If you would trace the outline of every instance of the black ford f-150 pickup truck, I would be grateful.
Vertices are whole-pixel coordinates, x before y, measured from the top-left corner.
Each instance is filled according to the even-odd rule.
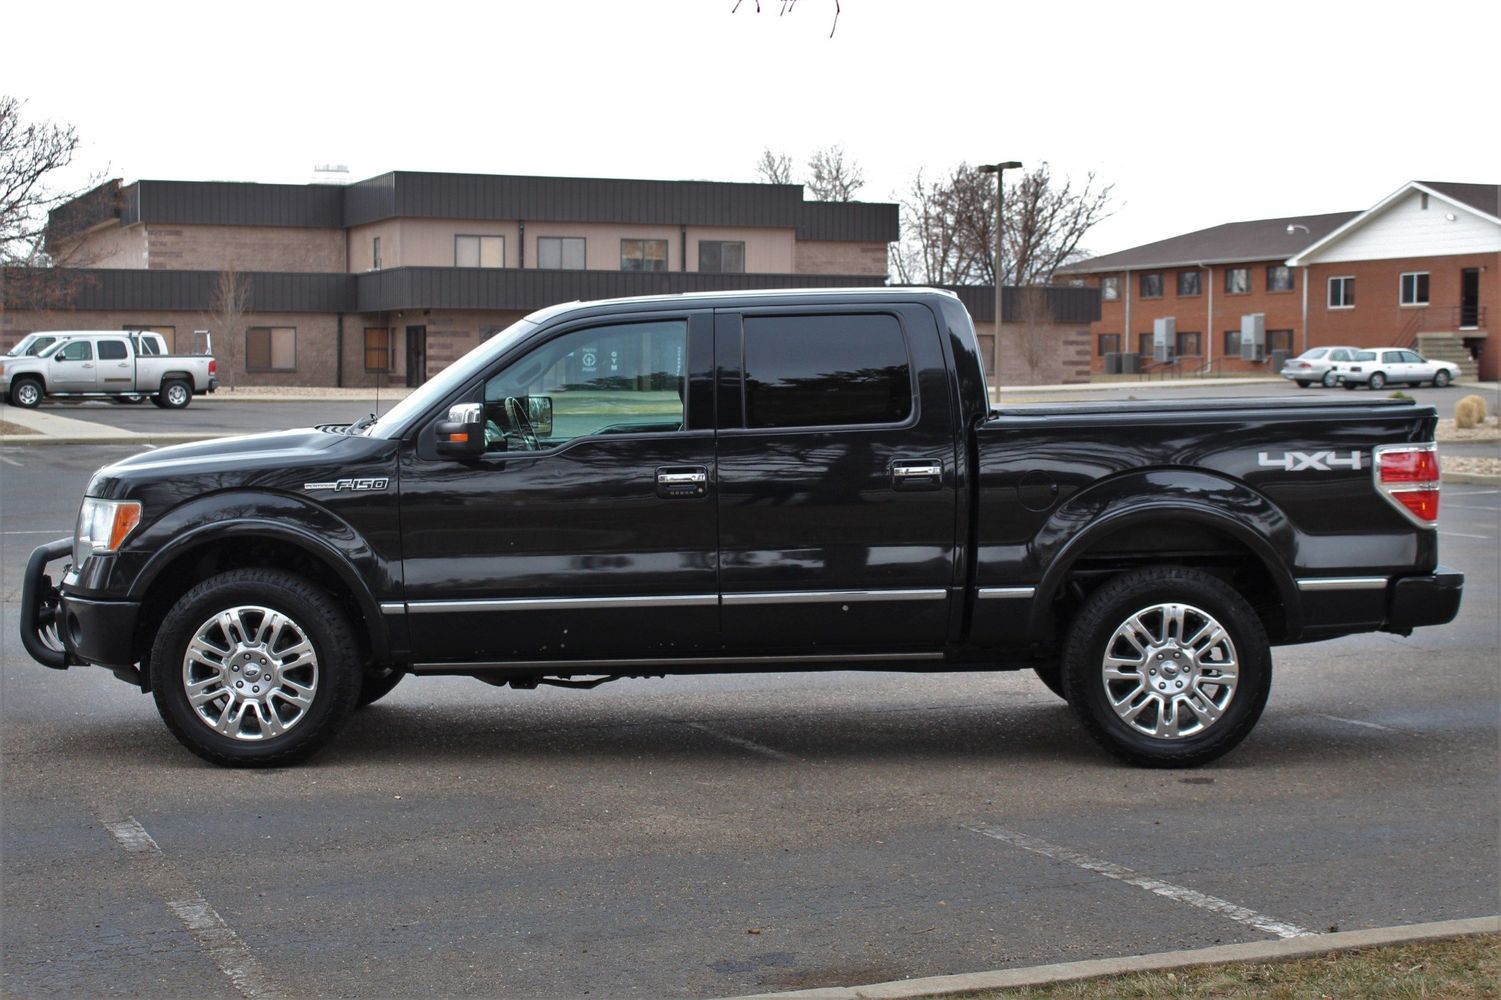
[[[689,295],[574,304],[539,311],[478,347],[377,419],[164,448],[100,469],[88,485],[74,536],[37,549],[26,571],[21,634],[31,656],[51,667],[99,663],[153,695],[166,724],[189,749],[220,765],[277,765],[305,756],[408,674],[459,674],[520,688],[669,674],[828,669],[1035,670],[1102,745],[1139,765],[1195,765],[1224,754],[1253,728],[1269,695],[1272,645],[1446,623],[1458,612],[1463,576],[1438,566],[1436,411],[1405,401],[1160,401],[991,408],[971,318],[951,293],[910,288]],[[71,557],[57,588],[47,563]]]

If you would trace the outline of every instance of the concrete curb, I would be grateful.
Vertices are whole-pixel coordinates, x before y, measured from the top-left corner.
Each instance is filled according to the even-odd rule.
[[[1501,932],[1501,915],[1343,932],[1110,959],[1103,959],[965,974],[922,978],[850,987],[834,987],[733,997],[727,1000],[911,1000],[982,990],[1030,987],[1123,974],[1159,971],[1228,962],[1268,962],[1315,956],[1338,951]]]
[[[1478,473],[1444,472],[1442,476],[1442,482],[1448,484],[1488,485],[1492,486],[1501,485],[1501,475],[1495,475]]]

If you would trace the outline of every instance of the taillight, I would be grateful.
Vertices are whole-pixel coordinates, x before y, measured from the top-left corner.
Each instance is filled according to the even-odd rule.
[[[1299,369],[1311,369],[1312,367],[1311,363],[1307,362],[1303,362],[1299,364]]]
[[[217,373],[217,364],[216,359],[210,359],[208,366],[208,371],[211,376]]]
[[[1417,524],[1426,527],[1434,527],[1438,518],[1441,471],[1436,444],[1378,446],[1373,453],[1373,473],[1378,490]]]

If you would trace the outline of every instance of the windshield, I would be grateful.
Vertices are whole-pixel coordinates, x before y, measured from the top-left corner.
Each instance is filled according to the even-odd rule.
[[[369,436],[389,438],[399,436],[410,422],[478,374],[496,357],[536,328],[538,324],[523,318],[489,339],[479,344],[394,406],[377,420],[366,432]]]
[[[57,342],[58,338],[53,335],[33,334],[28,335],[6,352],[5,356],[9,357],[32,356],[40,356],[42,352]]]

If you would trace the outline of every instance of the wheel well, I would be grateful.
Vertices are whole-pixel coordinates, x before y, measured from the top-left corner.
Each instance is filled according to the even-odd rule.
[[[1169,564],[1192,567],[1216,576],[1245,597],[1274,642],[1286,634],[1286,620],[1281,593],[1271,572],[1259,556],[1241,541],[1211,526],[1181,521],[1162,521],[1127,525],[1094,541],[1073,563],[1054,601],[1053,612],[1057,642],[1061,645],[1066,629],[1077,611],[1093,591],[1113,577],[1145,566]]]
[[[348,616],[358,643],[361,660],[368,664],[373,658],[369,634],[364,624],[366,616],[353,592],[332,568],[305,549],[284,540],[262,537],[248,537],[205,542],[178,555],[158,573],[146,594],[136,626],[133,648],[141,662],[146,662],[158,627],[169,610],[192,587],[219,573],[234,569],[257,567],[275,568],[301,576],[326,590],[339,604]],[[144,679],[150,676],[148,669],[141,672]]]

